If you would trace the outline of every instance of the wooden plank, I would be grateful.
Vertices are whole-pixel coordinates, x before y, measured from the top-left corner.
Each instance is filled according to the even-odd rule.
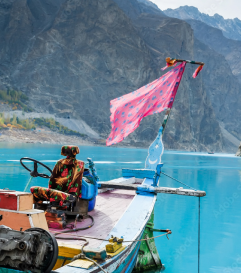
[[[162,187],[158,187],[156,188],[155,189],[155,193],[159,193],[174,194],[187,196],[202,197],[206,196],[206,192],[204,191],[197,191],[189,189],[183,189],[182,187],[178,188],[172,188]]]
[[[15,211],[7,209],[2,209],[0,208],[1,211],[10,212],[16,212],[20,214],[24,214],[28,213],[29,214],[33,214],[44,213],[44,212],[43,210],[33,209],[26,210],[22,211]]]
[[[146,242],[149,249],[151,255],[157,267],[161,267],[162,266],[160,258],[158,253],[155,252],[157,251],[156,246],[154,240],[155,239],[150,239],[152,240],[147,240]],[[145,236],[146,239],[148,239],[148,236]]]
[[[33,197],[31,193],[27,193],[15,191],[4,190],[0,190],[0,208],[5,209],[14,210],[21,210],[32,209],[33,207]]]
[[[111,237],[111,235],[118,237],[123,236],[125,241],[133,240],[137,236],[138,236],[140,232],[144,227],[150,216],[156,200],[156,196],[152,195],[136,195],[128,207],[123,215],[118,222],[113,228],[107,237],[107,239]],[[153,182],[153,179],[145,179],[145,184],[150,186]],[[105,246],[106,242],[103,242],[100,247]]]
[[[32,194],[28,194],[28,195],[19,196],[19,210],[21,211],[28,210],[33,208],[33,196]]]
[[[94,217],[95,221],[94,226],[89,229],[70,233],[80,236],[89,236],[101,238],[105,239],[109,233],[121,217],[135,196],[135,191],[113,190],[114,191],[109,191],[98,195],[95,209],[88,214]],[[78,240],[70,241],[66,240],[58,239],[58,243],[67,243],[72,245],[74,244],[80,246],[83,244],[83,241]],[[93,247],[97,247],[103,242],[101,241],[88,238],[89,244],[88,246]],[[87,219],[82,222],[77,222],[77,228],[88,226],[91,222],[90,223],[90,219]],[[67,233],[65,236],[61,234],[61,237],[70,237]],[[50,228],[51,231],[59,232],[59,230],[55,230]]]
[[[102,183],[107,183],[105,182],[111,183],[126,184],[134,184],[136,181],[135,177],[127,178],[121,177],[121,178],[110,180],[111,181],[101,182]],[[111,191],[115,189],[108,188],[106,189],[100,189],[98,190],[98,194],[106,192],[107,191]]]
[[[206,196],[206,192],[204,191],[196,191],[187,189],[179,188],[158,187],[142,187],[139,185],[131,185],[125,184],[123,185],[115,183],[110,183],[104,182],[106,183],[101,183],[100,186],[102,188],[109,188],[109,187],[117,189],[132,190],[138,190],[139,192],[160,193],[173,194],[189,196],[202,197]]]
[[[37,210],[37,214],[34,210],[18,211],[8,210],[2,210],[1,208],[0,213],[2,216],[3,214],[3,218],[1,222],[2,225],[5,225],[13,229],[18,230],[22,227],[23,231],[29,228],[33,227],[37,227],[42,228],[46,230],[48,230],[44,212],[39,210]]]
[[[32,219],[33,225],[34,227],[38,227],[43,229],[49,231],[49,229],[47,223],[46,218],[44,213],[39,213],[37,214],[33,214],[30,216]]]
[[[154,176],[155,175],[155,171],[154,170],[142,169],[122,169],[122,173],[123,177],[135,177],[140,179],[140,178],[144,179],[142,178],[148,178],[152,179]]]
[[[29,218],[27,214],[21,214],[17,212],[11,211],[10,212],[8,211],[0,210],[0,213],[3,217],[1,223],[1,225],[4,225],[11,228],[12,229],[17,230],[19,231],[21,227],[23,231],[32,227],[30,223]]]
[[[93,263],[95,262],[92,262],[86,259],[79,259],[77,260],[76,260],[68,264],[68,266],[80,268],[88,269],[95,264]]]

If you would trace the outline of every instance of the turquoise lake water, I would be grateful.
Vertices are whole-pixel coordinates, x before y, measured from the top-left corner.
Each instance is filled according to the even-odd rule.
[[[241,158],[237,158],[232,155],[224,155],[218,154],[210,155],[206,154],[166,151],[163,156],[162,160],[164,164],[162,171],[194,188],[206,191],[208,196],[201,198],[201,264],[200,273],[241,273]],[[168,241],[165,236],[155,240],[161,258],[166,268],[165,273],[198,273],[197,263],[198,255],[198,198],[159,194],[155,209],[155,227],[162,229],[171,229],[173,233]],[[20,145],[10,145],[0,144],[0,188],[6,187],[10,189],[23,190],[29,178],[29,174],[19,163],[20,157],[31,157],[41,161],[52,168],[57,160],[61,158],[59,145],[34,145],[30,144]],[[121,177],[121,168],[143,168],[148,151],[144,149],[110,148],[102,147],[80,147],[80,154],[78,158],[86,161],[87,157],[91,157],[95,161],[98,174],[102,181]],[[177,187],[183,186],[169,178],[162,176],[160,180],[160,186]],[[32,179],[31,185],[47,186],[48,180],[42,178]]]

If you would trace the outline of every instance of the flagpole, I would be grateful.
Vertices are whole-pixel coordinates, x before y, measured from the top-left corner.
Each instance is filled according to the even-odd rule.
[[[192,60],[177,59],[168,57],[167,59],[166,57],[166,61],[174,61],[175,59],[175,62],[184,62],[188,63],[193,64],[204,66],[206,64],[202,62],[190,61]],[[166,125],[171,112],[171,109],[173,108],[168,108],[165,114],[164,119],[162,125],[163,130],[162,131],[162,136],[163,136]]]
[[[170,116],[171,110],[173,106],[175,99],[174,100],[171,108],[168,108],[166,112],[163,120],[162,125],[160,128],[157,136],[153,143],[150,145],[147,158],[146,157],[145,168],[148,169],[156,170],[158,164],[161,163],[161,158],[164,151],[164,145],[162,140],[163,136],[166,126],[168,120]],[[183,62],[204,66],[204,62],[200,62],[185,60],[170,58],[166,58],[167,63],[173,61],[172,65],[176,62]]]
[[[175,60],[177,62],[184,62],[192,64],[201,65],[205,65],[205,63],[201,62],[191,61],[193,60],[188,60],[178,59],[173,58],[169,59],[172,61]]]

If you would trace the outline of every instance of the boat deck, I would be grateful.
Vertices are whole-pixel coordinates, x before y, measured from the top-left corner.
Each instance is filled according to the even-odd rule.
[[[96,205],[94,210],[88,213],[94,218],[94,224],[91,228],[74,232],[58,235],[58,237],[69,238],[73,238],[73,240],[61,239],[57,239],[58,243],[72,245],[83,245],[85,242],[72,235],[81,236],[87,236],[96,237],[102,239],[106,239],[108,235],[121,217],[133,199],[135,195],[135,191],[115,190],[109,190],[102,193],[98,194],[96,201]],[[88,247],[92,247],[95,248],[101,245],[103,241],[94,239],[86,238],[89,242]],[[87,218],[80,222],[77,222],[76,229],[85,227],[91,224],[91,219]],[[61,232],[60,230],[50,228],[50,232],[55,233]],[[74,219],[72,220],[66,224],[74,224]],[[69,229],[65,229],[64,231]]]

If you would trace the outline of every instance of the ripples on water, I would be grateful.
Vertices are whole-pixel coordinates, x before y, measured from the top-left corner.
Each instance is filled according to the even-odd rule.
[[[164,167],[163,172],[193,187],[207,192],[207,196],[201,199],[201,268],[200,273],[236,273],[241,272],[241,238],[240,234],[241,226],[241,158],[237,158],[232,155],[217,154],[211,155],[200,153],[191,153],[167,151],[163,156]],[[197,273],[198,199],[199,198],[160,194],[155,207],[155,227],[162,229],[168,228],[173,231],[169,241],[164,236],[155,241],[162,260],[166,267],[165,273]],[[61,158],[59,145],[34,145],[30,144],[18,145],[6,145],[0,144],[0,187],[19,190],[23,190],[29,178],[29,173],[22,168],[18,160],[22,157],[30,157],[42,161],[50,167],[53,168],[56,161]],[[143,168],[148,151],[144,149],[133,149],[98,147],[80,147],[80,154],[78,158],[86,161],[87,157],[91,157],[96,163],[96,167],[101,180],[113,179],[121,176],[121,168]],[[182,185],[162,175],[159,186],[181,187]],[[32,180],[31,185],[47,186],[48,179],[36,178]]]

